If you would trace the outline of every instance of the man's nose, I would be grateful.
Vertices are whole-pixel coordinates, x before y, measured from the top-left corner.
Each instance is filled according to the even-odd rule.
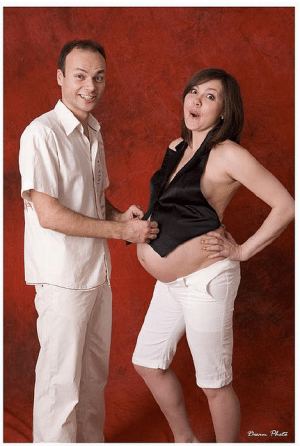
[[[86,78],[85,81],[85,88],[89,90],[90,91],[94,91],[95,89],[95,81],[90,77],[91,78]]]

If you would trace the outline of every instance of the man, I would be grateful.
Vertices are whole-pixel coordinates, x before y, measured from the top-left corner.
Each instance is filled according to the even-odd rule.
[[[57,79],[62,95],[54,109],[34,120],[25,130],[21,138],[20,159],[20,170],[22,178],[22,195],[25,205],[25,282],[36,286],[35,302],[38,315],[37,328],[41,348],[36,369],[33,434],[34,442],[103,442],[104,406],[104,388],[107,381],[111,326],[110,258],[106,239],[111,238],[143,243],[155,238],[158,231],[156,223],[139,220],[143,214],[139,207],[133,205],[123,214],[105,198],[104,190],[108,187],[108,182],[103,145],[99,124],[90,113],[98,103],[105,88],[106,58],[104,48],[91,41],[71,41],[63,47],[59,59]]]

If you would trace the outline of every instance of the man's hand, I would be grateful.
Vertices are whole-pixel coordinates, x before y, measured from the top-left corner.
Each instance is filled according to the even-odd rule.
[[[134,218],[124,223],[125,232],[122,238],[132,243],[149,243],[150,240],[156,238],[159,231],[157,223],[152,221],[145,221]]]
[[[140,219],[143,217],[144,213],[140,207],[135,205],[131,205],[126,212],[123,213],[120,218],[120,221],[128,221],[134,219]]]

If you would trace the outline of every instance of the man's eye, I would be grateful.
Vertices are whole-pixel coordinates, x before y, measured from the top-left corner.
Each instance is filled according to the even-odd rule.
[[[104,81],[104,77],[100,76],[95,78],[96,82],[103,82]]]

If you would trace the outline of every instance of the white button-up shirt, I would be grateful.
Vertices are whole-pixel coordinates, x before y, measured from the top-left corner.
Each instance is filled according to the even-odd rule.
[[[110,276],[110,257],[106,240],[98,238],[72,237],[40,226],[36,212],[31,201],[30,189],[45,193],[57,199],[64,206],[84,215],[102,220],[105,220],[105,189],[109,184],[106,167],[104,149],[99,124],[93,116],[88,117],[89,139],[84,135],[82,126],[73,113],[59,100],[54,109],[34,120],[25,130],[21,138],[19,163],[22,180],[22,195],[25,206],[25,239],[24,246],[25,268],[25,279],[28,284],[49,284],[72,289],[89,289],[102,285]]]

